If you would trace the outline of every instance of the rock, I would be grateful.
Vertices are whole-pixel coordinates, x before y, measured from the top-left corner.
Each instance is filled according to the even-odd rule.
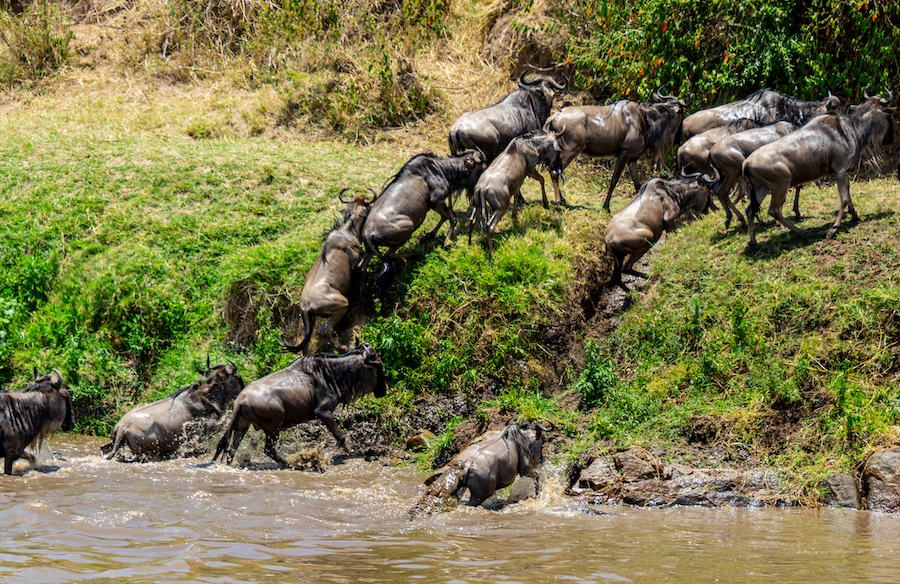
[[[625,451],[614,454],[613,459],[616,469],[621,473],[623,481],[630,482],[654,478],[662,479],[671,477],[671,472],[667,474],[665,469],[659,459],[644,449],[639,447],[635,447]]]
[[[701,491],[693,491],[681,494],[672,501],[671,505],[688,506],[701,506],[710,507],[714,504],[707,498],[705,493]]]
[[[427,449],[429,445],[429,441],[435,438],[435,435],[427,429],[421,429],[417,434],[406,440],[406,449],[412,451],[422,451]]]
[[[595,491],[600,491],[608,494],[617,490],[620,482],[620,475],[611,461],[606,457],[601,457],[596,459],[586,468],[581,471],[578,481],[578,487]]]
[[[856,509],[860,509],[860,499],[856,481],[854,477],[845,473],[833,473],[826,476],[821,483],[824,492],[821,499],[822,504]]]
[[[862,476],[862,484],[866,499],[866,505],[869,510],[895,512],[900,511],[900,447],[881,451],[874,454],[867,460]]]

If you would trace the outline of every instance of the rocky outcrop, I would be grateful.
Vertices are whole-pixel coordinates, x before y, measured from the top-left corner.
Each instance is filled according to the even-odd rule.
[[[633,448],[606,456],[598,457],[582,470],[577,480],[569,489],[569,493],[586,503],[601,504],[625,503],[630,505],[654,507],[680,505],[717,507],[722,506],[747,507],[772,505],[792,506],[797,504],[796,500],[782,493],[783,482],[774,471],[745,471],[733,469],[704,469],[675,464],[665,465],[653,454],[642,448]]]
[[[866,508],[875,511],[900,512],[900,447],[881,451],[874,454],[867,460],[862,475],[861,482],[866,502]]]
[[[856,479],[851,475],[844,473],[832,473],[823,479],[821,485],[823,494],[820,502],[826,505],[857,509],[861,508],[860,501],[860,497]]]

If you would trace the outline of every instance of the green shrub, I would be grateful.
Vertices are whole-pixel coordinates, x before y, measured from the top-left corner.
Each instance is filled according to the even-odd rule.
[[[840,0],[785,1],[749,0],[741,2],[697,0],[567,0],[561,4],[559,15],[582,14],[586,17],[567,21],[571,30],[567,59],[574,64],[576,82],[598,96],[646,96],[652,88],[664,84],[679,96],[693,98],[695,106],[720,103],[744,96],[763,87],[776,88],[801,98],[821,99],[829,90],[858,99],[867,85],[878,90],[900,86],[900,4],[861,1],[850,3]]]

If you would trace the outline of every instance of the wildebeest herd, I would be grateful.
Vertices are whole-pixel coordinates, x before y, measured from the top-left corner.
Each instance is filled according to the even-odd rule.
[[[496,104],[463,115],[449,128],[449,157],[424,152],[411,157],[374,197],[338,195],[345,207],[343,222],[326,235],[320,254],[308,272],[299,303],[304,330],[299,344],[284,344],[291,353],[307,353],[318,319],[325,319],[331,347],[340,346],[335,330],[365,286],[368,262],[374,257],[381,262],[370,286],[379,291],[403,247],[433,209],[441,219],[426,237],[434,237],[445,222],[450,224],[444,243],[450,245],[458,222],[452,207],[456,192],[467,194],[469,236],[479,217],[489,255],[493,250],[492,236],[506,211],[523,203],[520,191],[526,176],[540,182],[543,207],[550,207],[540,169],[548,169],[558,207],[567,204],[558,186],[565,169],[579,153],[616,159],[603,206],[608,212],[613,189],[627,163],[636,191],[634,198],[609,221],[604,240],[613,265],[611,284],[625,288],[623,273],[639,275],[632,268],[660,237],[683,221],[714,209],[712,196],[720,202],[728,229],[733,215],[749,230],[749,249],[756,245],[755,227],[762,200],[771,193],[769,214],[786,228],[798,233],[796,226],[781,214],[787,191],[795,186],[794,214],[799,217],[798,199],[800,184],[834,175],[841,200],[829,237],[840,227],[845,211],[858,218],[849,194],[849,169],[893,140],[892,94],[865,97],[860,104],[844,105],[830,93],[821,101],[801,101],[771,89],[761,90],[741,100],[684,116],[687,103],[657,88],[646,102],[624,99],[605,105],[565,107],[551,116],[554,96],[568,86],[550,77],[521,75],[517,88]],[[145,460],[174,457],[186,439],[218,429],[227,407],[233,402],[233,413],[213,456],[230,464],[248,428],[256,427],[265,433],[265,454],[284,467],[286,462],[275,448],[280,430],[319,418],[344,450],[351,449],[334,416],[334,410],[372,392],[379,398],[387,393],[383,362],[373,346],[362,342],[340,354],[318,353],[299,357],[288,366],[245,386],[233,363],[200,368],[202,379],[175,392],[168,398],[133,409],[120,420],[102,453],[113,460],[127,444],[134,457]],[[470,445],[425,483],[425,494],[410,515],[425,513],[469,488],[469,504],[477,505],[520,475],[536,478],[546,429],[538,424],[510,424],[505,430]],[[0,391],[0,454],[5,458],[4,473],[11,474],[14,461],[56,429],[72,429],[72,400],[59,371],[39,377],[35,370],[33,382],[20,392]],[[664,168],[666,154],[679,142],[676,158],[679,174],[672,178],[651,178],[641,186],[636,162],[647,158]],[[742,177],[747,185],[746,222],[730,194]]]

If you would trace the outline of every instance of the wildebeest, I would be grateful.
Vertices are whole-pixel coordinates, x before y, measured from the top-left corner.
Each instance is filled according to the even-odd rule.
[[[743,99],[693,113],[685,118],[682,125],[681,139],[686,140],[697,134],[742,118],[750,119],[762,126],[779,121],[787,121],[800,126],[817,115],[836,108],[840,105],[840,99],[830,93],[821,101],[801,101],[780,92],[769,89],[764,89],[755,92]]]
[[[782,208],[788,188],[831,174],[835,175],[840,200],[836,218],[826,237],[832,237],[841,224],[845,209],[849,208],[852,219],[859,220],[850,197],[848,171],[862,155],[875,156],[882,145],[893,143],[893,108],[884,107],[893,96],[889,91],[887,98],[868,97],[860,104],[841,111],[818,116],[794,132],[759,148],[748,156],[742,166],[742,171],[750,186],[750,204],[748,208],[749,236],[748,248],[752,249],[756,244],[755,233],[755,219],[764,196],[771,191],[771,199],[768,211],[780,224],[796,233],[801,234],[800,230],[782,215]]]
[[[451,224],[445,240],[445,245],[449,244],[456,226],[456,219],[447,201],[454,192],[466,189],[471,197],[474,186],[486,165],[485,154],[476,150],[466,150],[454,156],[444,157],[429,153],[418,154],[409,160],[390,180],[374,201],[362,231],[362,235],[367,251],[376,254],[383,263],[383,268],[379,276],[385,274],[391,265],[387,260],[392,253],[407,242],[415,230],[422,224],[429,209],[434,209],[442,218],[428,235],[432,237],[446,220]],[[386,255],[380,251],[380,247],[387,247],[389,251]]]
[[[508,425],[502,432],[471,444],[454,457],[448,464],[424,482],[426,489],[419,501],[409,512],[409,518],[439,510],[450,497],[459,498],[464,490],[468,488],[470,495],[468,506],[478,506],[500,489],[513,484],[517,476],[534,478],[536,493],[540,489],[538,470],[541,460],[546,429],[540,424],[521,423]]]
[[[627,206],[613,216],[608,225],[605,236],[606,247],[612,256],[614,268],[609,284],[617,285],[628,291],[621,278],[622,273],[644,276],[632,270],[633,264],[645,254],[661,236],[663,231],[672,231],[683,217],[699,215],[705,208],[711,194],[710,185],[718,179],[718,175],[707,177],[695,174],[670,180],[654,178],[645,183]]]
[[[468,149],[482,150],[488,163],[502,152],[513,138],[531,131],[541,129],[550,113],[554,97],[557,92],[566,89],[567,83],[562,84],[548,76],[536,76],[529,80],[524,72],[520,77],[517,89],[504,97],[499,103],[464,114],[450,127],[448,140],[451,153],[459,154]]]
[[[720,180],[713,186],[713,190],[726,212],[725,228],[729,227],[732,217],[732,210],[738,218],[742,226],[746,226],[745,219],[729,196],[734,184],[740,179],[742,165],[747,156],[760,147],[786,135],[794,131],[797,127],[789,122],[777,122],[770,125],[752,129],[728,136],[716,143],[709,152],[709,162],[720,174]],[[795,215],[799,220],[800,216],[798,204],[800,186],[795,191],[794,208]]]
[[[210,367],[208,359],[205,369],[197,369],[204,378],[178,390],[169,397],[137,407],[125,414],[115,426],[111,441],[101,447],[101,451],[108,459],[112,460],[123,446],[127,444],[133,455],[142,459],[160,459],[174,456],[185,441],[195,435],[202,437],[215,430],[226,408],[243,389],[244,383],[234,364],[220,364]]]
[[[505,212],[512,202],[514,218],[517,210],[517,198],[526,177],[530,177],[538,181],[541,187],[542,203],[545,209],[549,206],[545,189],[545,181],[537,169],[538,165],[552,166],[558,158],[560,149],[555,137],[536,130],[513,139],[506,148],[481,175],[475,187],[469,224],[469,243],[476,214],[480,212],[482,228],[487,238],[489,256],[493,252],[492,235]],[[489,219],[488,206],[493,211]]]
[[[721,140],[731,135],[758,127],[755,121],[747,119],[739,119],[722,126],[711,129],[696,135],[685,142],[678,148],[676,156],[677,164],[680,171],[687,174],[696,172],[707,173],[711,171],[709,156],[710,150]]]
[[[339,355],[322,353],[298,358],[286,367],[249,384],[234,402],[232,418],[217,446],[213,461],[223,454],[225,462],[230,464],[241,441],[251,425],[263,431],[265,435],[265,454],[283,466],[288,465],[275,449],[277,438],[281,430],[317,418],[321,420],[343,448],[349,452],[349,446],[332,413],[339,404],[346,405],[372,391],[376,397],[383,397],[387,391],[382,361],[375,349],[369,343],[362,343]]]
[[[16,392],[0,392],[0,454],[4,459],[4,473],[8,475],[12,474],[13,464],[19,458],[26,458],[33,462],[34,458],[24,450],[34,443],[38,449],[48,435],[61,428],[65,431],[71,430],[74,426],[72,401],[69,390],[64,386],[61,374],[57,370],[39,378],[35,369],[33,380],[24,390]]]
[[[299,306],[304,327],[304,336],[298,345],[285,344],[286,348],[293,352],[305,352],[309,344],[317,317],[328,319],[331,324],[330,331],[334,334],[334,329],[348,311],[354,280],[358,280],[362,272],[364,256],[361,238],[363,226],[370,212],[370,202],[361,197],[345,200],[342,194],[349,189],[343,189],[339,195],[339,200],[347,206],[344,211],[342,225],[328,233],[319,256],[306,275],[306,279],[301,293]]]
[[[640,185],[636,161],[647,155],[659,161],[677,139],[686,103],[672,96],[663,95],[657,90],[651,97],[651,102],[640,102],[629,100],[620,100],[608,105],[598,106],[575,106],[564,108],[548,120],[544,128],[546,132],[556,135],[561,148],[559,164],[556,170],[552,169],[550,173],[557,201],[566,202],[560,193],[559,182],[563,169],[580,153],[596,156],[612,156],[616,158],[610,185],[602,208],[609,211],[610,198],[624,168],[628,164],[636,191]]]

